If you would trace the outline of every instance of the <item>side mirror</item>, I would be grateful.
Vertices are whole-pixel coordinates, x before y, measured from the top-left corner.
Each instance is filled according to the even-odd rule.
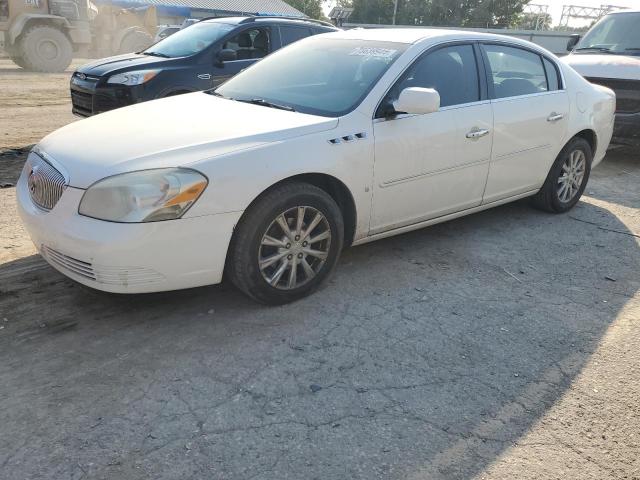
[[[223,63],[227,61],[232,61],[237,60],[237,53],[235,50],[231,49],[223,49],[218,52],[217,56],[217,60],[221,63]]]
[[[397,113],[420,114],[426,114],[436,112],[440,109],[440,95],[435,89],[427,88],[412,87],[402,90],[397,100],[393,102],[393,107]]]
[[[572,34],[569,39],[566,47],[569,52],[573,50],[576,45],[577,45],[581,38],[581,35],[577,34]]]

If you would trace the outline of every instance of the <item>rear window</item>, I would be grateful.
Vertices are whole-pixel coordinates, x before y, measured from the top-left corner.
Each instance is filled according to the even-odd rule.
[[[489,44],[483,46],[489,62],[491,79],[489,84],[493,86],[494,98],[505,98],[533,94],[548,91],[547,77],[541,56],[533,52],[523,49],[501,45]]]
[[[281,39],[283,46],[289,44],[307,37],[311,35],[312,33],[311,29],[307,27],[291,26],[280,26]]]
[[[549,59],[543,58],[543,60],[547,76],[549,91],[553,91],[562,89],[557,68]]]

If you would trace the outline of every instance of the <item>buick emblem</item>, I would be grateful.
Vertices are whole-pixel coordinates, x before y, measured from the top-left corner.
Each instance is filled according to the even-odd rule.
[[[77,73],[77,77],[81,80],[85,80],[86,78],[86,74],[82,73]]]
[[[35,193],[38,183],[39,179],[38,174],[39,167],[35,166],[31,171],[28,178],[28,185],[29,191],[33,194]]]

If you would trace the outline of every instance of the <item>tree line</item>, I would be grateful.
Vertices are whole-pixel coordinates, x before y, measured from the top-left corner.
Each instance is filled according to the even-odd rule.
[[[523,8],[531,0],[397,0],[397,5],[395,0],[338,0],[338,5],[355,9],[348,21],[354,23],[389,24],[395,23],[401,25],[421,25],[467,27],[507,27],[516,25],[523,17]],[[329,0],[288,0],[289,4],[311,17],[316,18],[323,18],[323,6]]]

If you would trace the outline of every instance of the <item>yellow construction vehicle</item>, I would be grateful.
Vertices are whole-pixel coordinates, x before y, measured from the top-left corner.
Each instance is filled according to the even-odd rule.
[[[155,7],[128,9],[107,5],[97,6],[88,0],[0,0],[0,44],[15,63],[25,69],[44,72],[62,72],[68,67],[74,55],[80,57],[99,57],[142,50],[152,44],[157,26],[157,17]]]

